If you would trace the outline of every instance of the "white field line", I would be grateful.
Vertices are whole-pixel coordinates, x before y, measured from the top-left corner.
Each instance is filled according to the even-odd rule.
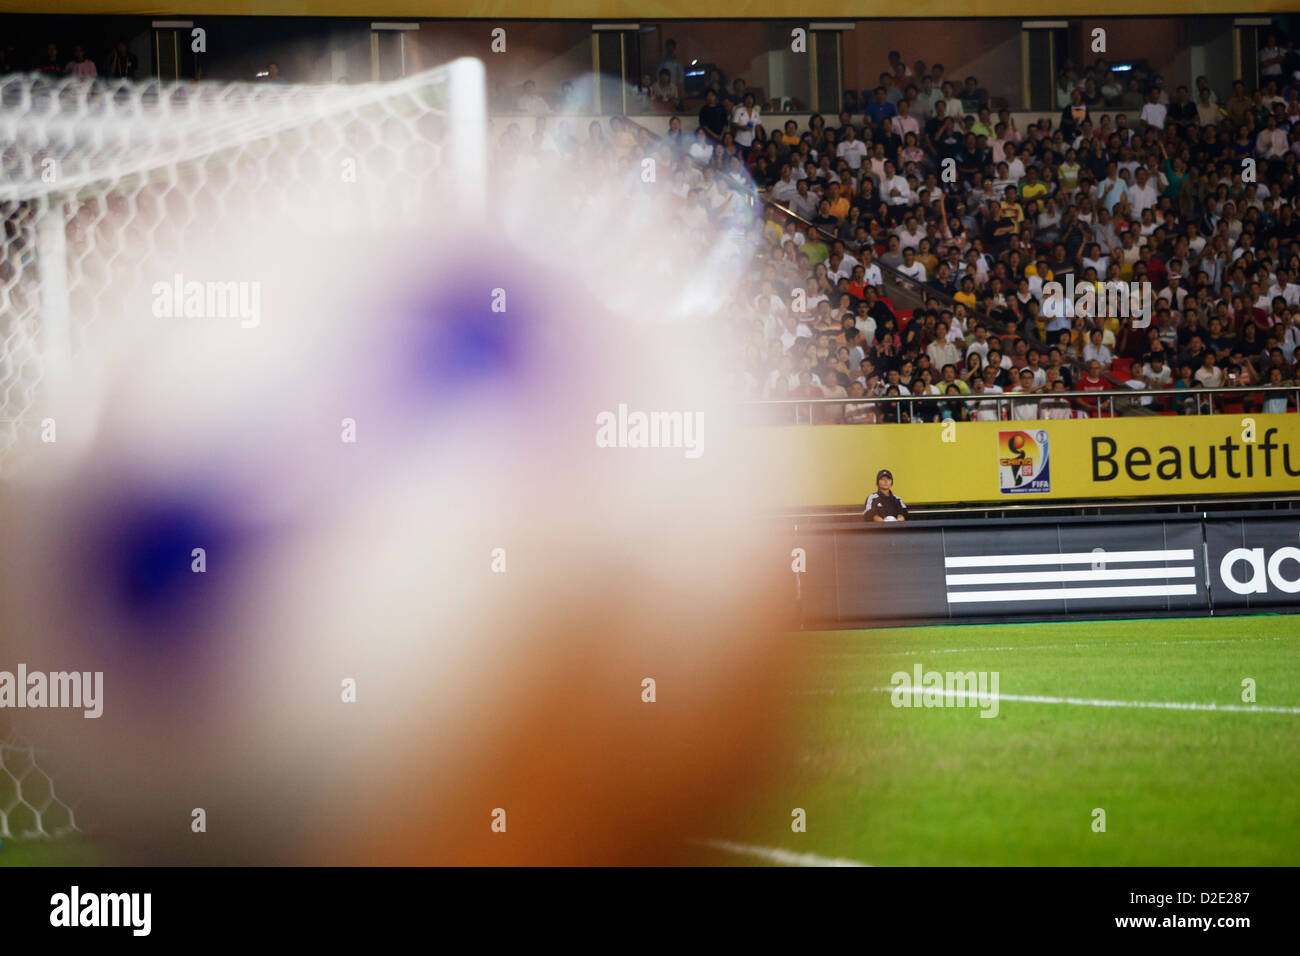
[[[1193,711],[1250,712],[1258,713],[1300,714],[1300,707],[1277,707],[1271,706],[1155,701],[1123,701],[1083,698],[1004,694],[979,694],[975,691],[921,688],[912,688],[913,696],[929,693],[951,698],[970,698],[977,701],[982,705],[992,700],[1082,706]],[[893,693],[897,687],[874,687],[869,690],[876,692]]]
[[[1134,646],[1148,645],[1155,646],[1171,646],[1245,643],[1249,642],[1294,640],[1288,637],[1260,637],[1258,638],[1241,638],[1171,641],[1080,642],[1013,646],[990,646],[971,648],[945,648],[916,651],[851,651],[837,652],[828,656],[841,657],[851,657],[920,656],[926,654],[971,653],[980,652],[1075,648]]]
[[[869,867],[873,864],[841,858],[829,858],[810,853],[798,853],[777,848],[766,847],[719,840],[692,840],[694,844],[707,847],[734,854],[752,856],[776,863],[793,866],[840,867]]]

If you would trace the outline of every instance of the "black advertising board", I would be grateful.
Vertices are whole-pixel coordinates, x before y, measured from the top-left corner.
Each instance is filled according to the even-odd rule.
[[[806,566],[797,583],[804,627],[1119,616],[1192,614],[1260,609],[1284,610],[1300,604],[1300,515],[1264,512],[1245,515],[1193,514],[1134,520],[1101,518],[983,521],[952,523],[918,522],[811,528],[797,532],[794,546],[804,550]]]

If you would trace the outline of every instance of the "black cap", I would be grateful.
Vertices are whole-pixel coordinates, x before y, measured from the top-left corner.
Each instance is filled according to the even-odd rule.
[[[881,469],[878,473],[876,477],[877,482],[882,478],[889,478],[892,482],[893,478],[892,472],[887,469]]]

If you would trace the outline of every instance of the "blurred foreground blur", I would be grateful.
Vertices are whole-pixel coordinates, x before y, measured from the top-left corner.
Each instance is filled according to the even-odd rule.
[[[104,672],[103,717],[86,720],[79,710],[10,710],[4,715],[70,770],[58,786],[85,794],[78,822],[110,839],[124,862],[600,864],[672,863],[744,805],[764,772],[788,704],[789,660],[780,631],[790,597],[789,544],[763,539],[750,513],[764,477],[740,469],[714,359],[728,347],[710,323],[746,259],[705,260],[634,183],[590,172],[579,182],[557,181],[554,169],[516,167],[487,224],[443,219],[337,233],[337,207],[279,215],[207,220],[181,245],[152,244],[110,292],[123,320],[100,323],[38,412],[57,423],[57,440],[31,443],[0,504],[0,670]],[[596,418],[619,408],[703,415],[698,457],[676,448],[599,447]],[[158,282],[259,282],[260,321],[155,314]],[[206,833],[191,831],[194,809],[205,810]]]

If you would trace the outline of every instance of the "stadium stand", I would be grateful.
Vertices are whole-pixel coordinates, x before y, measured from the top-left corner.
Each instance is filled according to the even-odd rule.
[[[1101,59],[1081,71],[1063,70],[1055,93],[1060,115],[1021,126],[976,77],[954,81],[896,54],[875,90],[847,90],[837,119],[766,111],[789,106],[714,70],[687,90],[671,55],[634,90],[630,103],[647,115],[671,113],[664,136],[628,116],[579,116],[572,82],[545,96],[528,80],[512,98],[496,90],[495,107],[523,116],[495,124],[495,167],[558,161],[583,169],[617,170],[632,190],[656,189],[675,207],[684,240],[706,256],[711,248],[758,249],[755,272],[729,305],[740,355],[731,360],[737,397],[749,401],[844,399],[844,404],[778,408],[772,421],[844,422],[966,420],[1012,415],[1012,404],[975,401],[971,394],[1021,391],[1019,370],[1030,367],[1033,393],[1066,390],[1064,398],[1016,402],[1017,416],[1050,418],[1111,413],[1115,408],[1076,393],[1131,388],[1203,388],[1295,385],[1300,303],[1300,217],[1296,213],[1300,107],[1300,53],[1287,42],[1282,67],[1218,93],[1199,77],[1194,95],[1154,74],[1124,80]],[[1071,301],[1051,308],[1043,286],[1071,279],[1078,288],[1150,284],[1151,324],[1144,329],[1102,309],[1078,315]],[[82,52],[34,51],[25,60],[9,48],[2,66],[60,75],[130,77],[138,67],[118,45],[93,61]],[[11,284],[20,270],[27,211],[13,204],[3,210],[7,257],[0,279]],[[1125,414],[1183,414],[1202,405],[1163,396],[1123,403]],[[1295,398],[1259,392],[1226,402],[1224,410],[1292,411]],[[890,406],[852,401],[885,395],[953,396],[953,402]]]
[[[1183,85],[1170,96],[1157,76],[1140,92],[1146,103],[1132,122],[1116,80],[1100,63],[1066,79],[1069,98],[1058,121],[1043,119],[1023,131],[1005,109],[992,121],[986,96],[922,99],[910,75],[863,94],[865,113],[842,113],[835,127],[814,114],[806,129],[756,135],[748,150],[725,138],[714,144],[703,169],[727,170],[742,161],[768,205],[763,228],[765,261],[755,297],[738,305],[745,318],[743,391],[749,400],[848,398],[844,406],[820,405],[821,421],[975,420],[989,403],[955,399],[976,392],[1022,391],[1019,370],[1032,369],[1032,391],[1284,385],[1295,382],[1300,302],[1300,222],[1296,213],[1300,72],[1292,68],[1250,89],[1239,80],[1221,106],[1207,87],[1194,104]],[[1121,316],[1046,309],[1045,282],[1150,284],[1153,303],[1150,328],[1136,328]],[[1075,396],[1015,404],[1037,414],[1012,412],[1004,402],[998,414],[1044,418],[1098,414],[1099,403]],[[895,411],[850,399],[906,394],[955,396],[953,402]],[[1125,413],[1182,413],[1193,405],[1160,397],[1125,403]],[[1282,393],[1269,393],[1262,403],[1275,412],[1295,407]],[[1260,402],[1245,394],[1222,410],[1260,409]]]

